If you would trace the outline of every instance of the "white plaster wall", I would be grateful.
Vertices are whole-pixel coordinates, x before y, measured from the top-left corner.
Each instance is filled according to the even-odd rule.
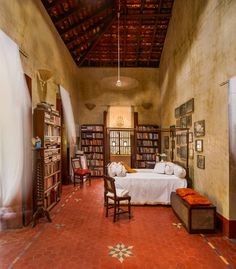
[[[194,187],[201,193],[209,198],[217,207],[217,211],[225,217],[229,219],[229,209],[236,206],[229,205],[229,160],[228,137],[228,109],[227,96],[228,94],[227,85],[219,86],[222,82],[226,81],[236,73],[236,36],[233,29],[236,29],[236,1],[232,1],[214,0],[210,1],[200,0],[196,1],[192,0],[185,1],[181,0],[176,0],[173,9],[173,14],[170,23],[160,66],[160,80],[162,111],[162,125],[175,124],[174,109],[189,99],[194,97],[195,105],[195,110],[193,114],[193,122],[204,119],[206,123],[206,134],[203,138],[204,142],[204,150],[203,154],[206,158],[206,169],[203,170],[196,167],[197,154],[195,152],[194,161]],[[236,210],[234,210],[235,214],[231,217],[236,219]]]

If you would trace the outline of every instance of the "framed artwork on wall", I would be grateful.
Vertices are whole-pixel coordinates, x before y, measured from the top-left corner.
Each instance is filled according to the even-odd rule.
[[[186,125],[187,127],[191,127],[192,125],[192,115],[187,115],[186,118]]]
[[[186,103],[185,103],[181,105],[180,108],[180,116],[182,116],[186,114]]]
[[[205,135],[205,120],[201,120],[201,121],[194,122],[194,134],[196,137],[200,137]]]
[[[186,102],[186,113],[192,113],[194,110],[194,98],[190,99],[190,100]]]
[[[180,158],[186,160],[187,158],[187,147],[185,146],[181,146],[180,149]]]
[[[195,140],[195,148],[196,152],[202,152],[203,150],[203,140],[201,139],[197,139],[199,140]]]
[[[179,118],[180,116],[180,107],[176,107],[178,108],[175,108],[175,118]]]
[[[187,126],[187,118],[188,117],[184,116],[180,118],[180,122],[181,128],[186,128]]]
[[[205,169],[205,156],[201,155],[197,155],[197,167],[201,169]]]

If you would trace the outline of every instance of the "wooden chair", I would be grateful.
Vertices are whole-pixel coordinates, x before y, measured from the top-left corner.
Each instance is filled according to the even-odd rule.
[[[76,184],[76,179],[79,179],[80,187],[83,187],[84,179],[84,177],[88,177],[89,183],[90,186],[91,184],[91,171],[88,169],[86,169],[82,168],[81,163],[81,158],[79,157],[75,157],[77,158],[71,158],[71,162],[73,171],[73,177],[74,187]]]
[[[107,176],[104,176],[104,194],[106,210],[106,217],[108,217],[108,210],[112,208],[114,208],[113,222],[117,221],[116,220],[116,216],[119,216],[120,214],[127,213],[129,214],[129,218],[131,218],[131,207],[130,202],[132,197],[128,195],[128,191],[123,189],[117,189],[115,186],[115,179],[111,177]],[[128,209],[126,210],[122,209],[120,203],[120,201],[127,201],[127,204],[122,204],[122,207],[127,205]],[[110,199],[114,202],[110,204],[109,205],[109,200]]]

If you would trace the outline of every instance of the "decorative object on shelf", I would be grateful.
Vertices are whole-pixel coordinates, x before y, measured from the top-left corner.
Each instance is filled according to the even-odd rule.
[[[36,135],[35,142],[35,146],[34,144],[35,148],[39,149],[37,148],[41,148],[42,144],[41,146],[41,139],[37,136]]]
[[[205,135],[205,120],[201,120],[201,121],[194,122],[194,134],[196,137],[200,137]]]
[[[197,167],[201,169],[205,169],[205,156],[201,155],[197,155]]]
[[[93,110],[96,106],[95,104],[91,103],[85,103],[85,107],[89,110]]]
[[[47,82],[51,79],[53,74],[52,73],[50,70],[43,69],[39,69],[37,73],[38,75],[38,77],[41,87],[39,90],[39,92],[40,102],[44,102],[46,101],[47,89]]]
[[[198,152],[203,152],[203,140],[201,139],[197,139],[199,140],[195,140],[195,151]]]

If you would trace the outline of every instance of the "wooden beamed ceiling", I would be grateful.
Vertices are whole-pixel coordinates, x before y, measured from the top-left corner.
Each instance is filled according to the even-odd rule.
[[[62,39],[70,52],[74,60],[78,66],[89,67],[116,67],[118,63],[118,12],[119,0],[41,0]],[[120,63],[121,67],[159,67],[160,60],[171,15],[174,0],[120,0],[120,25],[119,29],[120,37]]]

